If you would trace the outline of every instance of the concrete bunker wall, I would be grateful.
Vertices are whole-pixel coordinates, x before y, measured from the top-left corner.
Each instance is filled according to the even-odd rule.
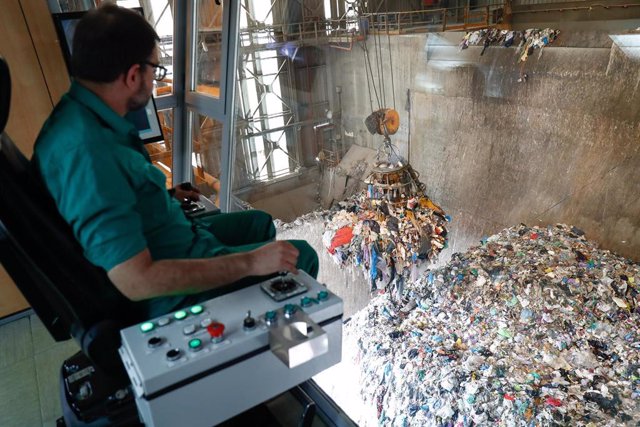
[[[450,226],[450,246],[440,257],[445,262],[453,252],[463,251],[481,238],[518,223],[541,225],[560,222],[574,225],[584,230],[588,238],[621,255],[640,261],[640,58],[635,50],[618,45],[604,32],[561,34],[555,44],[534,53],[522,68],[516,61],[515,48],[491,47],[481,56],[481,46],[459,51],[457,46],[463,33],[447,33],[384,37],[380,39],[386,90],[386,107],[393,107],[390,72],[392,67],[395,90],[395,107],[401,115],[401,129],[391,140],[420,174],[430,196],[454,218]],[[346,143],[378,148],[383,137],[369,135],[362,121],[371,111],[362,49],[355,43],[351,51],[326,48],[332,86],[341,88],[340,132]],[[406,108],[407,89],[411,92],[411,122]],[[529,76],[526,82],[517,82],[523,71]],[[373,56],[374,42],[370,35],[368,45]]]

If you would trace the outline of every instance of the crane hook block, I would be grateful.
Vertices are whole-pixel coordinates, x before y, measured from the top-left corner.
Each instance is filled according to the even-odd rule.
[[[371,134],[392,135],[396,133],[399,127],[400,120],[399,119],[399,115],[397,111],[393,109],[380,109],[375,111],[366,118],[364,122],[368,130]]]
[[[378,128],[378,133],[382,135],[393,135],[398,131],[400,123],[399,115],[397,111],[393,109],[382,109],[381,112],[382,119]],[[384,131],[386,127],[386,132]]]

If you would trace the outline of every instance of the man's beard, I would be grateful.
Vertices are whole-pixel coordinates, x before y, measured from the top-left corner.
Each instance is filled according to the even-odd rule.
[[[129,99],[127,107],[128,111],[135,111],[145,107],[152,95],[146,91],[148,90],[142,85],[137,93]]]

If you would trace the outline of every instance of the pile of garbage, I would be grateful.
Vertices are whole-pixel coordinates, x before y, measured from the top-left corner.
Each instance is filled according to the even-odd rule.
[[[640,265],[598,248],[577,228],[559,224],[546,227],[515,226],[483,240],[481,244],[453,257],[444,267],[427,272],[414,282],[407,283],[400,298],[388,293],[379,295],[345,325],[345,342],[357,350],[352,362],[361,369],[362,399],[375,404],[379,425],[400,426],[463,426],[492,424],[509,426],[552,425],[592,426],[640,424]]]
[[[383,200],[371,200],[369,189],[338,203],[336,209],[328,212],[323,237],[323,244],[336,262],[342,266],[351,264],[362,268],[370,281],[372,290],[389,288],[391,282],[395,288],[401,289],[406,279],[417,280],[417,268],[420,263],[434,259],[447,244],[447,232],[446,223],[451,219],[427,197],[414,195],[400,203],[388,203]]]
[[[471,45],[483,45],[481,55],[483,55],[489,46],[501,46],[506,47],[517,46],[516,53],[518,56],[518,62],[524,62],[533,54],[535,49],[539,49],[539,55],[542,55],[542,49],[549,44],[556,40],[561,31],[549,28],[541,29],[528,29],[523,31],[500,30],[493,28],[469,32],[466,33],[459,45],[460,50],[466,49]]]

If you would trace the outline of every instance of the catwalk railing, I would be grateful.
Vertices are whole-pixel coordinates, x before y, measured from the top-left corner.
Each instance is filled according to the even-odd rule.
[[[456,31],[473,30],[504,24],[504,1],[485,6],[474,8],[465,7],[429,9],[401,12],[369,13],[344,17],[340,19],[309,18],[303,22],[276,24],[256,24],[240,30],[240,45],[242,51],[247,51],[276,48],[283,45],[292,46],[298,44],[322,44],[331,43],[348,44],[367,35],[376,33],[405,34],[424,32]]]

